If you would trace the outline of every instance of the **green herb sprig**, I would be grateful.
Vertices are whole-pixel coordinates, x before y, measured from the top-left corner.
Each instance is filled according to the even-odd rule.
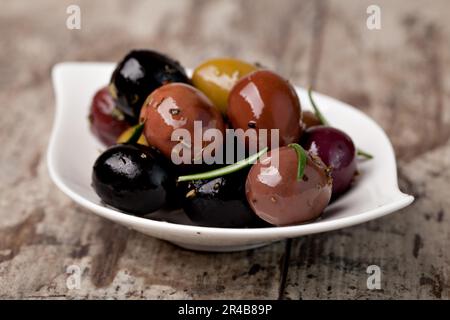
[[[302,180],[304,173],[307,161],[307,155],[306,151],[298,144],[294,143],[293,144],[289,144],[288,147],[290,147],[294,149],[297,154],[298,162],[297,175],[297,179],[298,181]]]
[[[239,161],[233,164],[217,169],[206,172],[188,175],[178,177],[177,181],[180,182],[184,181],[199,180],[210,179],[223,176],[237,171],[245,167],[254,163],[258,159],[265,153],[267,152],[268,148],[266,147],[254,155],[253,155],[245,159]]]
[[[133,132],[129,138],[125,143],[136,144],[140,137],[143,131],[145,123],[141,123],[135,127]]]

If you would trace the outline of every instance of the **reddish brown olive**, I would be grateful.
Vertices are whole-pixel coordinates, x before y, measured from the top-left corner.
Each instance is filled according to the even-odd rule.
[[[322,123],[320,119],[316,116],[314,112],[307,110],[302,112],[302,118],[303,126],[304,130],[317,126],[322,125]]]
[[[145,102],[141,111],[140,121],[145,122],[144,133],[145,137],[150,145],[156,147],[166,158],[173,159],[171,154],[175,153],[181,155],[185,153],[189,154],[189,162],[193,164],[195,159],[202,158],[203,149],[213,142],[202,139],[202,133],[209,129],[217,129],[224,137],[225,125],[221,113],[213,106],[211,101],[200,91],[192,86],[181,83],[173,83],[162,86],[151,93]],[[201,139],[201,146],[194,149],[195,135]],[[179,136],[176,132],[187,131],[189,134],[189,139],[183,136]],[[186,129],[175,132],[175,137],[171,137],[175,129]],[[197,126],[195,126],[195,121],[198,121]],[[183,164],[189,164],[184,161]]]
[[[247,177],[246,184],[246,196],[251,207],[260,218],[274,225],[280,226],[297,224],[310,221],[319,217],[330,201],[332,189],[332,182],[329,170],[317,156],[308,153],[304,173],[302,179],[297,180],[298,160],[296,151],[290,147],[283,147],[269,152],[265,158],[253,165]]]
[[[258,70],[245,76],[238,81],[231,91],[229,97],[229,103],[227,111],[227,115],[234,129],[254,129],[258,132],[262,129],[279,129],[279,145],[282,146],[298,141],[302,133],[301,114],[301,106],[297,95],[293,87],[289,82],[273,72],[266,70]],[[269,147],[271,143],[270,133],[267,141]],[[255,136],[248,141],[255,143]]]

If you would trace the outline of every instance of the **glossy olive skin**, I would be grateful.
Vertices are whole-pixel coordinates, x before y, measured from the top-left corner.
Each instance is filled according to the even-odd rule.
[[[308,154],[307,162],[302,180],[297,180],[298,159],[295,150],[289,147],[283,147],[269,152],[267,158],[261,160],[253,165],[248,175],[246,183],[246,195],[249,203],[253,210],[261,219],[278,226],[290,225],[304,223],[318,218],[329,203],[331,197],[332,183],[328,169],[318,157]],[[272,163],[274,157],[279,157],[279,166]]]
[[[183,198],[182,205],[185,212],[195,225],[211,227],[234,228],[259,227],[270,226],[256,216],[249,206],[246,199],[245,192],[245,182],[248,169],[244,169],[241,171],[208,180],[196,180],[188,182],[179,183],[178,190],[182,190]]]
[[[90,128],[93,134],[103,143],[108,146],[115,144],[117,137],[125,130],[130,127],[129,123],[125,120],[123,113],[118,109],[107,88],[106,87],[97,91],[93,98],[90,109],[89,119],[90,123]]]
[[[192,78],[193,85],[204,93],[222,113],[224,115],[226,115],[229,94],[232,88],[240,78],[249,73],[258,70],[256,66],[237,59],[227,58],[218,58],[205,61],[194,70]]]
[[[258,133],[260,129],[279,129],[279,146],[284,146],[290,143],[297,142],[301,135],[302,131],[300,102],[294,89],[289,82],[273,72],[266,70],[259,70],[246,75],[238,81],[230,93],[227,115],[232,126],[235,130],[239,128],[245,130],[254,128]],[[271,145],[270,133],[269,131],[268,145]]]
[[[351,185],[357,170],[356,155],[356,151],[355,146],[351,138],[344,132],[336,128],[325,126],[316,126],[307,130],[302,138],[302,145],[305,149],[317,154],[326,165],[330,167],[333,180],[333,198],[335,198],[349,189]]]
[[[169,194],[174,188],[174,179],[170,176],[169,171],[166,167],[161,156],[155,151],[145,146],[128,144],[118,144],[109,148],[98,157],[93,167],[92,180],[92,185],[98,196],[102,199],[104,203],[130,214],[141,216],[152,212],[161,208],[166,203],[169,198]]]
[[[191,83],[185,72],[184,68],[175,60],[167,56],[157,52],[149,50],[133,50],[125,56],[123,60],[118,64],[112,75],[109,88],[120,109],[130,118],[133,124],[137,123],[141,108],[144,102],[150,93],[157,88],[167,83],[178,82]]]
[[[314,112],[307,110],[302,112],[302,116],[303,128],[304,130],[317,126],[322,125],[322,123],[320,119],[316,116]]]
[[[186,154],[191,156],[175,164],[189,164],[198,163],[195,165],[203,164],[203,152],[194,149],[195,133],[201,137],[202,132],[195,132],[195,125],[194,121],[199,121],[200,129],[204,132],[209,129],[217,129],[223,135],[225,131],[225,124],[219,111],[213,106],[211,101],[200,91],[192,86],[180,83],[171,83],[163,86],[155,90],[147,99],[141,111],[141,122],[145,122],[144,130],[144,134],[149,144],[157,148],[167,158],[172,160],[172,153],[177,154]],[[172,133],[177,129],[186,129],[190,136],[190,141],[187,139],[180,140],[178,135],[172,139]],[[201,141],[201,147],[205,148],[212,142],[210,141]],[[194,159],[200,159],[200,163],[195,162]]]

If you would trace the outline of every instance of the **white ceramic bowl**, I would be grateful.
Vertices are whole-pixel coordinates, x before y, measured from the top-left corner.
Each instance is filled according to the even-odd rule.
[[[388,214],[407,206],[413,201],[413,197],[400,192],[397,181],[396,161],[391,143],[385,133],[374,121],[353,107],[326,96],[316,93],[314,97],[322,111],[335,127],[342,129],[351,136],[357,146],[375,155],[373,160],[359,162],[359,168],[361,173],[355,186],[346,194],[327,208],[322,219],[308,224],[293,226],[250,229],[235,229],[202,227],[164,222],[129,215],[103,205],[91,186],[91,178],[92,166],[100,151],[105,149],[90,132],[87,118],[91,100],[96,90],[108,83],[115,64],[107,63],[62,63],[54,66],[52,75],[56,98],[56,114],[48,151],[48,168],[52,179],[61,190],[81,206],[101,216],[151,236],[166,240],[188,249],[208,251],[235,251],[253,248],[278,240],[338,229],[369,221]],[[310,105],[305,89],[296,88],[304,109],[309,109]],[[179,216],[181,220],[188,218],[182,212],[160,213]]]

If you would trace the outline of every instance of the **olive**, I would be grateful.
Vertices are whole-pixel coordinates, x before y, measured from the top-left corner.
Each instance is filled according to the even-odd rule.
[[[246,199],[245,192],[245,180],[249,169],[243,169],[237,172],[214,178],[201,180],[196,180],[178,183],[178,188],[182,191],[183,197],[182,205],[185,212],[194,224],[201,226],[232,228],[255,227],[263,227],[269,225],[257,217],[249,206]]]
[[[227,110],[228,100],[229,93],[237,81],[243,76],[258,69],[256,66],[237,59],[227,58],[218,58],[205,61],[194,70],[192,78],[192,84],[207,95],[218,109],[225,115]]]
[[[171,83],[163,86],[155,90],[148,98],[144,104],[141,113],[141,122],[145,122],[144,130],[144,134],[149,144],[160,150],[162,154],[176,164],[204,164],[203,158],[204,150],[209,144],[214,142],[203,138],[203,132],[209,129],[215,129],[224,137],[225,125],[222,117],[219,111],[214,107],[209,99],[200,91],[192,86],[180,83]],[[196,137],[201,139],[197,147],[193,148],[196,141]],[[173,161],[175,157],[179,157],[179,162]],[[223,147],[218,143],[218,149]]]
[[[302,112],[302,115],[303,129],[307,129],[312,127],[321,125],[322,123],[320,119],[315,115],[315,113],[308,110]]]
[[[119,135],[130,126],[123,114],[116,106],[107,88],[106,87],[97,91],[93,98],[90,109],[89,118],[91,131],[101,142],[108,146],[114,144]]]
[[[179,82],[190,83],[184,69],[178,62],[167,56],[157,52],[148,50],[133,50],[125,56],[115,69],[112,75],[109,88],[120,109],[135,123],[137,123],[141,108],[148,95],[157,88],[165,84],[173,82]]]
[[[301,116],[301,109],[298,97],[294,89],[289,82],[273,72],[265,70],[258,70],[245,76],[238,81],[231,91],[229,97],[229,104],[227,112],[228,117],[231,124],[234,129],[255,129],[259,137],[259,130],[264,129],[270,130],[275,129],[279,129],[279,145],[284,146],[290,143],[297,142],[302,132]],[[256,144],[257,136],[250,136],[248,143]],[[267,141],[269,147],[271,144],[270,132]]]
[[[124,212],[141,216],[159,209],[168,202],[171,190],[174,188],[174,180],[170,175],[165,165],[161,156],[151,148],[141,145],[123,144],[119,144],[110,147],[98,157],[93,167],[92,180],[92,185],[94,189],[103,202]]]
[[[307,130],[302,138],[302,146],[306,149],[318,155],[326,165],[330,167],[333,180],[333,198],[335,198],[349,189],[357,171],[355,146],[351,138],[344,132],[336,128],[325,126],[316,126]]]
[[[117,143],[119,144],[128,142],[129,140],[132,136],[134,132],[139,125],[135,125],[127,129],[123,132],[121,134],[117,139]],[[143,134],[141,134],[137,142],[139,144],[143,145],[148,146],[148,144]]]
[[[302,223],[318,218],[330,201],[332,184],[328,169],[318,157],[310,153],[306,154],[306,165],[301,179],[297,179],[298,167],[298,157],[296,151],[290,147],[284,147],[271,150],[266,157],[252,166],[248,175],[246,183],[246,196],[251,207],[260,218],[274,225],[281,226]]]

